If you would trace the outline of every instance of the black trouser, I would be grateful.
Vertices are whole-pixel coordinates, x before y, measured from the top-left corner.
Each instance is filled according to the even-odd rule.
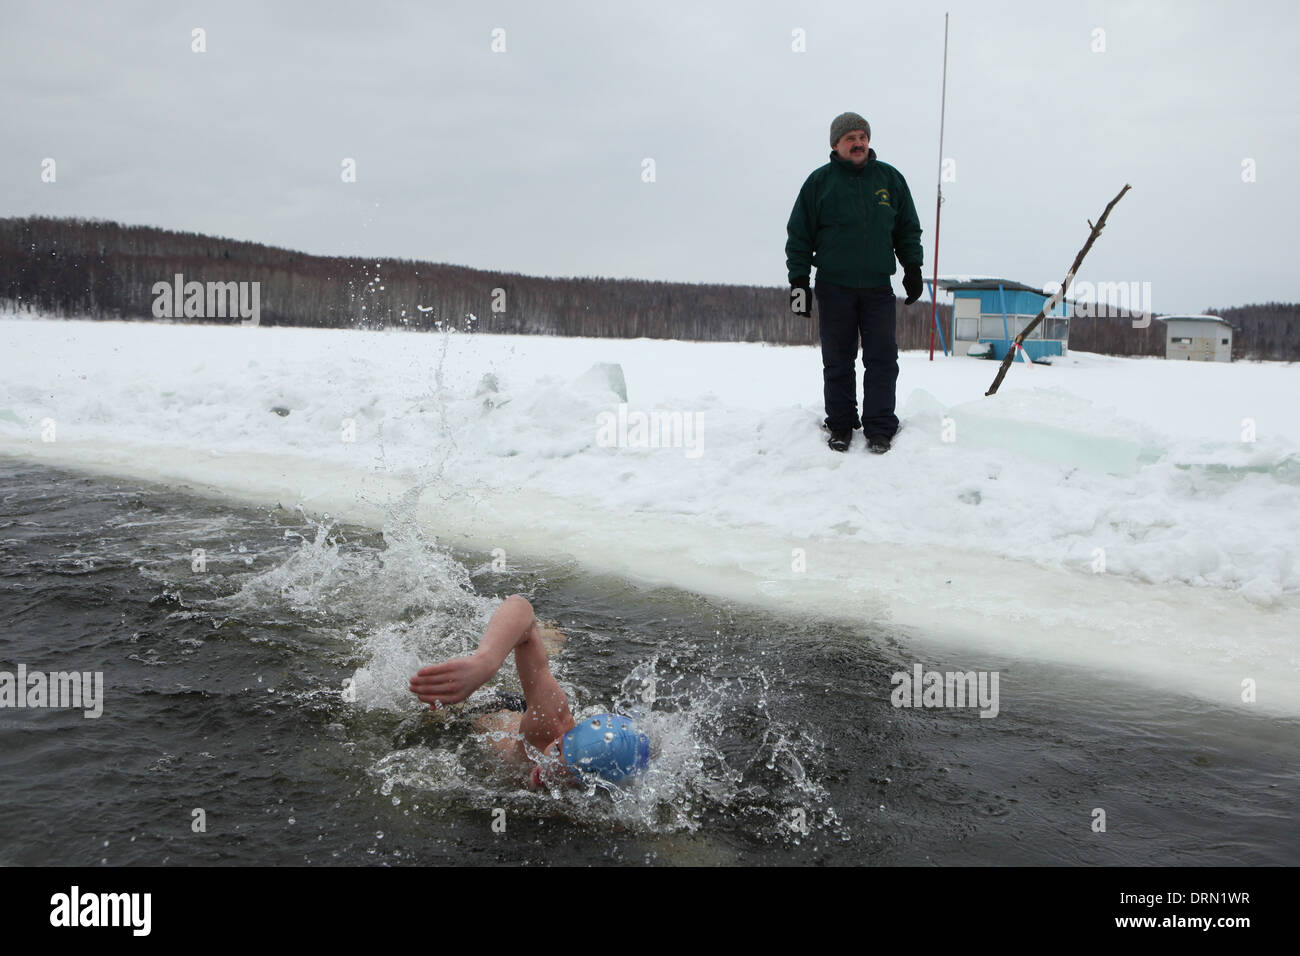
[[[892,437],[899,428],[895,410],[898,369],[897,357],[895,297],[891,287],[851,288],[832,283],[818,277],[815,290],[819,311],[819,326],[822,349],[826,422],[831,431],[861,427],[866,435]],[[861,342],[864,368],[864,393],[861,420],[857,412],[855,372],[859,338]]]

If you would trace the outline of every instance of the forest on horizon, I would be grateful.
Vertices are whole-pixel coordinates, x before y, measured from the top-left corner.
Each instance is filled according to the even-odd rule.
[[[182,274],[186,282],[259,282],[261,325],[432,331],[449,327],[488,333],[751,342],[808,345],[817,343],[817,323],[789,313],[787,288],[681,283],[628,279],[535,277],[412,260],[316,256],[251,242],[99,220],[27,217],[0,219],[0,303],[13,311],[91,319],[154,320],[155,284]],[[1267,303],[1205,310],[1225,318],[1234,328],[1233,359],[1300,360],[1300,304]],[[1127,317],[1074,318],[1070,323],[1069,348],[1111,355],[1163,355],[1165,326],[1157,320],[1138,330]],[[899,349],[928,348],[931,310],[928,296],[908,307],[897,299]],[[945,335],[950,328],[951,306],[940,304],[938,313]]]

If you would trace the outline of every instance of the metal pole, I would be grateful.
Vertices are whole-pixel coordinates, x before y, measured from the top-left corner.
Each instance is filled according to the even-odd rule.
[[[937,190],[935,240],[934,265],[932,288],[932,319],[930,332],[929,359],[933,362],[935,331],[937,327],[937,290],[939,238],[941,206],[943,201],[942,190],[944,121],[946,112],[946,66],[948,42],[948,21],[949,15],[945,12],[945,26],[942,91],[941,98],[941,122],[939,152],[939,172]]]

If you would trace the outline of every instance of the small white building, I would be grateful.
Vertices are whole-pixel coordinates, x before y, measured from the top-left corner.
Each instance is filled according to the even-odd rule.
[[[1166,359],[1231,362],[1232,328],[1223,318],[1213,315],[1174,315],[1159,317],[1166,325]]]

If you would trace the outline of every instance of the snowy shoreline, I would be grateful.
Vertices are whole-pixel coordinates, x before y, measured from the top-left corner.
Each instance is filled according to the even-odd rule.
[[[820,430],[820,359],[814,348],[662,341],[388,333],[1,318],[6,371],[0,391],[0,454],[170,484],[251,503],[303,507],[379,527],[387,504],[423,482],[420,522],[449,545],[573,561],[602,572],[764,606],[788,614],[885,624],[916,640],[1008,657],[1025,656],[1137,676],[1237,707],[1243,678],[1258,681],[1261,709],[1300,713],[1300,561],[1300,421],[1300,367],[1275,363],[1208,365],[1073,354],[1047,369],[1013,368],[998,397],[983,399],[995,366],[966,358],[900,356],[899,413],[906,426],[888,456],[869,456],[859,439],[847,456],[827,451]],[[698,447],[611,447],[598,428],[622,403],[601,363],[621,366],[631,412],[691,415]],[[1249,418],[1256,440],[1241,440]]]

